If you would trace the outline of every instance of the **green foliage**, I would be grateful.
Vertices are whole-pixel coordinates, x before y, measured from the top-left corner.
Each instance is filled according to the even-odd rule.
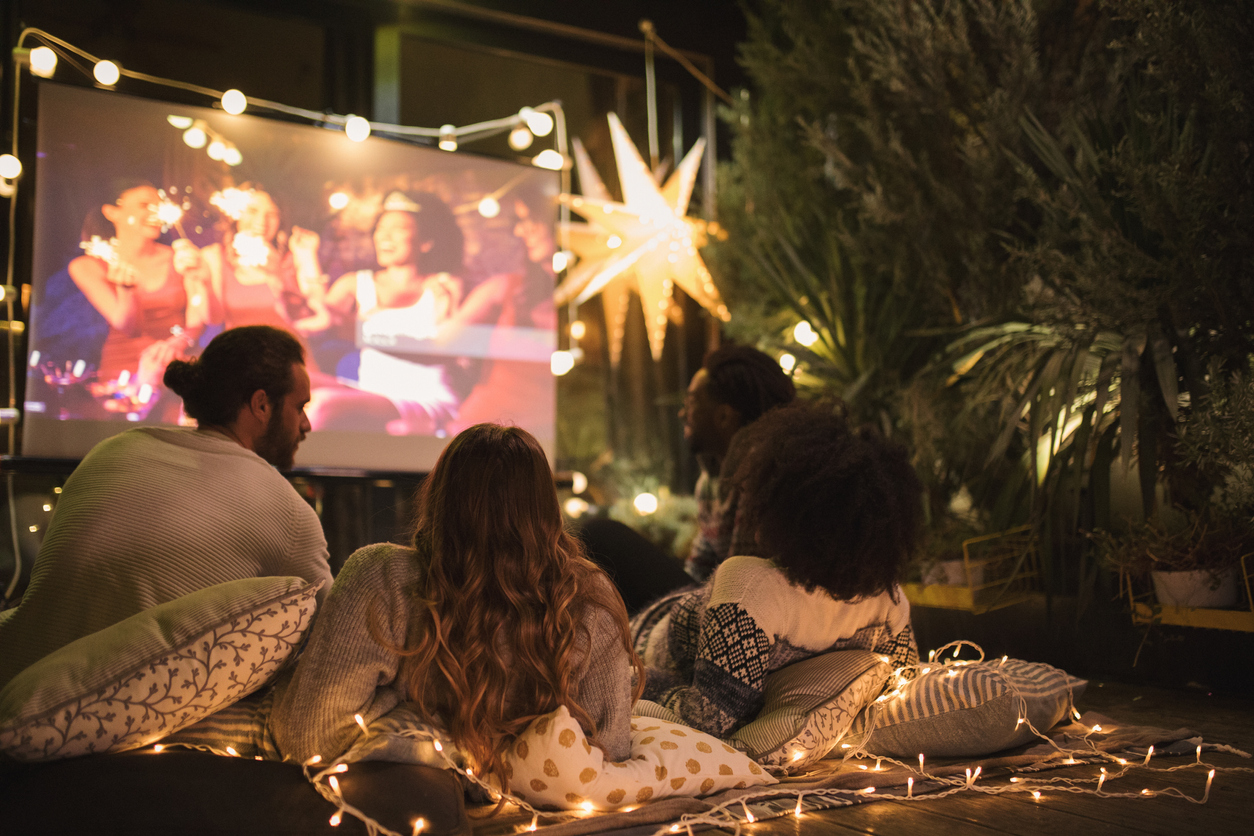
[[[1210,495],[1208,484],[1248,472],[1216,465],[1195,445],[1176,446],[1181,420],[1203,447],[1245,420],[1254,428],[1254,399],[1222,395],[1233,412],[1228,424],[1207,422],[1191,404],[1218,405],[1207,392],[1254,356],[1254,68],[1247,56],[1254,34],[1254,5],[1235,0],[1198,4],[1167,0],[757,0],[750,7],[750,38],[741,55],[755,89],[725,115],[735,132],[733,161],[721,171],[720,219],[732,235],[715,256],[739,335],[799,357],[798,384],[844,395],[854,415],[910,437],[939,522],[951,493],[967,485],[995,529],[1029,518],[1036,525],[1052,588],[1071,588],[1092,575],[1080,529],[1110,526],[1110,467],[1136,468],[1146,518],[1154,519],[1156,497],[1196,510]],[[808,321],[820,339],[807,350],[788,341],[797,320]]]

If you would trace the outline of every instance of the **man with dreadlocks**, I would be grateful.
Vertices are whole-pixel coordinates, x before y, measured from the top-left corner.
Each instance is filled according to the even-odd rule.
[[[756,554],[753,535],[737,524],[737,492],[720,484],[720,474],[733,437],[774,407],[791,402],[796,397],[793,382],[770,356],[749,346],[729,344],[710,353],[689,384],[680,415],[684,422],[684,436],[702,469],[695,488],[697,503],[697,531],[684,566],[630,528],[613,520],[599,519],[584,524],[580,532],[592,560],[602,566],[614,580],[630,612],[635,612],[665,593],[707,579],[716,566],[732,554]]]

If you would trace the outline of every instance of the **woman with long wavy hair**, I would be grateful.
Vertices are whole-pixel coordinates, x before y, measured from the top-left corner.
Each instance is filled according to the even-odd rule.
[[[302,761],[319,754],[326,761],[345,752],[359,736],[356,713],[368,724],[405,702],[428,722],[444,728],[481,774],[496,776],[505,785],[503,752],[532,720],[564,704],[609,760],[626,760],[630,747],[630,713],[643,672],[631,647],[625,606],[607,576],[585,557],[581,544],[564,530],[550,468],[538,442],[523,429],[481,423],[462,432],[446,447],[418,493],[416,533],[410,548],[386,543],[362,548],[351,556],[335,581],[292,678],[279,686],[270,727],[284,756]]]

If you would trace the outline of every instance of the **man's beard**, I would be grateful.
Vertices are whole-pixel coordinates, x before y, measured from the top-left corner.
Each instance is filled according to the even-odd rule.
[[[293,467],[295,454],[300,442],[299,435],[289,441],[285,436],[282,415],[282,403],[274,410],[264,432],[255,445],[255,452],[266,461],[280,470],[289,470]]]

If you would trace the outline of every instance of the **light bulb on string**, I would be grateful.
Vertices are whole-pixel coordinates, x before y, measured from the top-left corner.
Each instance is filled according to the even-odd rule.
[[[586,475],[579,471],[572,472],[572,492],[575,494],[583,494],[588,488],[589,483]]]
[[[569,332],[571,337],[576,340],[582,340],[586,334],[586,326],[584,322],[580,320],[573,320],[569,326]]]
[[[232,115],[238,115],[244,112],[247,106],[247,97],[239,89],[229,89],[222,94],[221,101],[222,108],[225,112]]]
[[[552,259],[552,265],[555,273],[559,273],[568,267],[571,261],[572,254],[568,251],[562,250],[554,253]]]
[[[540,168],[557,171],[563,169],[566,164],[566,158],[559,152],[552,149],[545,149],[532,159],[532,164]]]
[[[534,140],[534,137],[530,130],[524,125],[519,125],[512,129],[508,136],[508,143],[511,149],[518,151],[522,151],[528,148]]]
[[[781,368],[785,373],[790,373],[795,369],[797,362],[796,357],[790,353],[784,352],[786,353],[781,354],[778,361]]]
[[[221,161],[225,158],[226,146],[222,140],[214,139],[208,146],[206,152],[210,159],[217,161]]]
[[[338,211],[347,207],[350,201],[350,197],[346,192],[338,191],[329,196],[328,203],[333,210]]]
[[[451,152],[457,150],[458,145],[455,126],[449,124],[445,124],[440,127],[438,146],[442,150]]]
[[[233,167],[242,164],[242,154],[234,144],[227,143],[222,157],[222,161]]]
[[[645,516],[650,515],[656,512],[658,508],[658,500],[656,496],[649,492],[642,492],[635,497],[633,501],[633,505],[638,514]]]
[[[345,131],[347,138],[354,142],[362,142],[370,136],[371,130],[370,123],[364,118],[359,116],[351,115],[347,119],[345,125]]]
[[[530,132],[536,136],[544,137],[553,131],[554,119],[547,113],[535,110],[529,107],[524,107],[519,112],[519,116],[525,121]]]
[[[51,78],[55,72],[58,60],[56,53],[50,47],[40,46],[31,50],[28,57],[31,74],[43,78]]]
[[[810,323],[806,320],[802,320],[793,328],[793,338],[799,344],[805,347],[811,347],[818,339],[818,335],[813,329]]]
[[[20,160],[15,156],[11,154],[4,154],[0,156],[0,178],[11,180],[18,178],[22,174],[23,167]]]
[[[176,129],[183,130],[189,128],[194,124],[194,120],[190,117],[173,114],[167,115],[167,122]]]
[[[107,60],[101,60],[95,64],[93,71],[93,75],[96,81],[103,86],[110,87],[114,86],[120,79],[120,68],[115,62]]]

